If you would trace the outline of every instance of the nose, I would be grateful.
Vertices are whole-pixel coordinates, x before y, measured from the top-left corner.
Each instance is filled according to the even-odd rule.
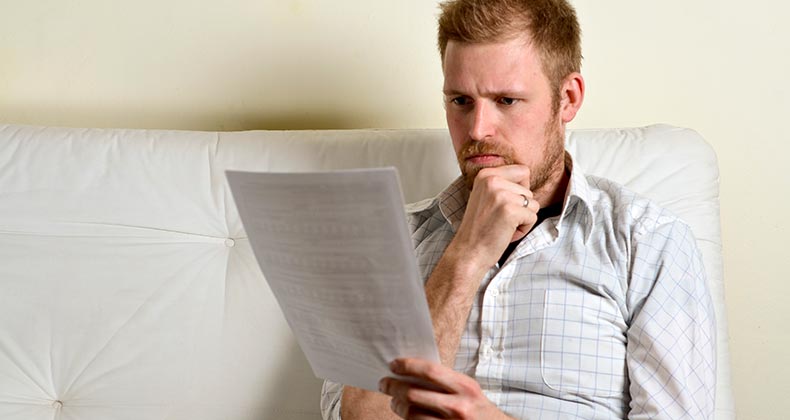
[[[483,101],[477,101],[475,105],[473,112],[469,113],[470,123],[470,128],[469,135],[472,140],[480,141],[484,141],[489,138],[493,137],[495,133],[494,114],[487,104]]]

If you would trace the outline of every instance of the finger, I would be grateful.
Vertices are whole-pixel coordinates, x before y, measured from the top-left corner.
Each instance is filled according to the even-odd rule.
[[[389,366],[393,373],[401,375],[414,377],[435,385],[451,393],[467,393],[471,384],[478,385],[475,381],[466,375],[459,373],[448,367],[424,359],[414,358],[402,358],[394,360]]]
[[[499,205],[516,205],[522,208],[524,201],[534,201],[534,194],[530,189],[520,184],[514,182],[501,176],[490,175],[484,178],[476,180],[470,197],[470,201],[476,199],[489,204],[499,203]]]
[[[510,192],[516,195],[516,200],[513,200],[521,206],[521,207],[526,208],[531,211],[537,212],[540,208],[540,205],[534,197],[533,193],[531,191],[521,188],[515,188]]]
[[[527,191],[526,193],[519,193],[517,200],[520,199],[521,206],[527,210],[531,213],[537,214],[541,210],[541,205],[534,197],[531,191]]]
[[[475,183],[480,179],[484,179],[489,177],[496,176],[501,177],[510,181],[528,188],[530,187],[530,169],[526,165],[516,164],[511,165],[506,165],[495,167],[489,167],[481,169],[476,176]]]
[[[452,403],[452,395],[447,393],[423,388],[416,384],[399,380],[395,378],[383,378],[380,383],[380,390],[386,394],[392,397],[391,407],[397,414],[401,415],[407,411],[405,407],[416,407],[442,417],[448,417],[452,414],[449,408]]]
[[[447,416],[443,416],[437,413],[432,412],[418,407],[410,406],[408,412],[406,419],[411,420],[435,420],[448,418]]]
[[[488,172],[481,171],[476,179],[473,190],[483,190],[494,193],[501,191],[507,191],[518,194],[522,194],[531,199],[533,194],[529,187],[529,169],[525,166],[512,165],[508,167],[502,167],[484,168],[492,170]],[[517,174],[526,174],[525,179],[518,176],[511,176]]]
[[[508,198],[508,203],[512,203],[512,206],[520,210],[514,214],[518,219],[519,224],[528,224],[534,222],[541,207],[540,203],[535,199],[530,191],[511,193],[512,199]]]
[[[410,405],[403,401],[397,400],[393,398],[390,404],[390,408],[395,414],[404,419],[413,420],[427,420],[442,419],[447,417],[420,407]]]
[[[537,221],[538,217],[537,214],[540,209],[540,204],[533,198],[528,198],[527,194],[519,194],[517,200],[521,200],[521,205],[524,210],[517,213],[518,221],[518,225],[511,238],[511,242],[518,241],[528,234]]]

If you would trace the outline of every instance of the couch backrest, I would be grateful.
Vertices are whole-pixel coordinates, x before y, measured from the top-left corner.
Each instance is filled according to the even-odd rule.
[[[0,418],[12,420],[51,419],[56,411],[74,420],[125,419],[273,419],[296,420],[318,419],[319,384],[298,348],[256,264],[225,181],[223,170],[308,171],[358,167],[397,166],[407,202],[435,195],[458,174],[446,130],[377,130],[209,132],[79,129],[0,125],[0,351]],[[718,200],[718,171],[714,152],[694,131],[666,126],[644,128],[572,131],[566,144],[580,166],[590,173],[609,177],[664,204],[690,223],[702,249],[719,320],[719,360],[718,419],[734,419],[722,284]]]

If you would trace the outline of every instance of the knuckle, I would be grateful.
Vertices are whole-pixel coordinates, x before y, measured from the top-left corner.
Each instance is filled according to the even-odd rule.
[[[482,183],[485,188],[489,190],[491,190],[496,189],[496,188],[498,184],[498,177],[492,175],[489,170],[489,172],[485,172],[485,176],[482,179]],[[481,174],[489,168],[487,168],[480,171]]]
[[[412,404],[418,401],[419,397],[419,391],[415,389],[411,388],[404,393],[403,399],[408,403]]]
[[[505,198],[503,194],[496,194],[492,199],[492,201],[496,206],[501,207],[506,207],[506,205],[510,203],[510,202],[506,196]]]
[[[459,402],[451,408],[451,417],[453,418],[466,419],[471,418],[472,411],[469,403],[465,400]]]
[[[476,381],[465,381],[459,384],[462,391],[462,393],[473,396],[477,396],[481,394],[481,389],[479,385]]]
[[[521,217],[520,213],[521,213],[522,208],[511,206],[504,206],[502,209],[503,218],[506,220],[515,223]]]
[[[435,379],[439,377],[441,372],[441,370],[439,366],[434,364],[431,364],[426,367],[425,371],[425,375],[430,379]]]
[[[531,214],[527,220],[527,223],[531,226],[535,225],[536,224],[538,219],[537,215],[533,214]]]

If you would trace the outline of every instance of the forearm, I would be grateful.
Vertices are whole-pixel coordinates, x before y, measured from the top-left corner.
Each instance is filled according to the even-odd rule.
[[[348,386],[344,387],[341,402],[341,414],[342,420],[369,420],[373,419],[380,420],[397,420],[400,418],[392,412],[390,408],[390,403],[391,397],[380,393],[373,392],[358,388]]]
[[[435,338],[442,364],[452,368],[454,363],[459,344],[465,328],[474,297],[488,268],[483,264],[474,263],[462,250],[450,244],[426,283],[426,295],[432,319]]]

